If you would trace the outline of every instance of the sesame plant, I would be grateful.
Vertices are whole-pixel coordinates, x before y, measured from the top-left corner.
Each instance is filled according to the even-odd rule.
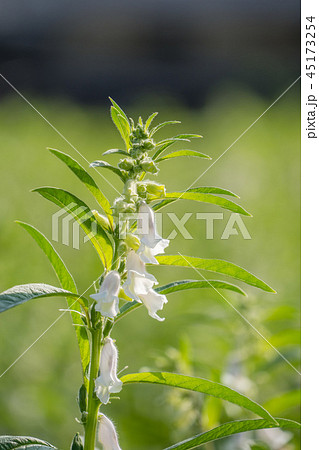
[[[251,215],[233,200],[237,196],[229,190],[217,187],[193,187],[180,192],[167,192],[164,185],[151,177],[158,176],[161,163],[177,157],[189,157],[210,158],[205,154],[191,150],[180,150],[169,152],[172,146],[201,136],[193,134],[182,134],[156,142],[155,135],[162,127],[180,122],[171,121],[152,126],[157,113],[150,115],[145,122],[140,117],[136,123],[127,117],[123,110],[111,99],[111,117],[125,144],[123,149],[113,149],[106,151],[104,155],[118,154],[121,158],[116,167],[103,160],[94,161],[90,166],[111,171],[119,177],[123,185],[122,193],[111,205],[90,174],[76,160],[56,149],[49,149],[51,153],[69,168],[85,185],[99,205],[99,211],[90,209],[85,203],[73,194],[60,188],[43,187],[33,190],[66,211],[77,221],[94,247],[102,264],[102,270],[90,287],[83,294],[79,293],[73,277],[59,255],[46,237],[33,226],[23,222],[18,222],[34,239],[46,255],[56,273],[60,287],[37,283],[16,286],[0,294],[0,313],[33,299],[48,297],[65,297],[75,330],[81,361],[83,383],[78,389],[79,429],[71,443],[65,443],[65,449],[78,450],[94,450],[98,446],[105,450],[120,450],[121,441],[111,420],[100,411],[100,407],[109,403],[112,398],[118,397],[127,384],[144,383],[167,386],[202,393],[234,404],[246,410],[249,415],[247,419],[228,422],[178,443],[166,448],[184,450],[199,447],[206,443],[242,432],[271,428],[298,429],[301,425],[291,420],[274,417],[258,403],[242,394],[222,384],[201,378],[169,372],[143,372],[120,375],[117,368],[118,350],[111,333],[119,320],[125,320],[126,315],[141,307],[147,311],[144,320],[164,321],[163,310],[169,295],[175,292],[191,289],[195,290],[210,287],[216,290],[229,290],[241,295],[246,295],[242,288],[229,282],[208,278],[178,280],[160,287],[156,277],[147,271],[147,265],[180,267],[211,272],[224,275],[270,293],[275,292],[271,287],[248,271],[230,262],[216,259],[204,259],[197,256],[167,255],[169,240],[161,238],[156,228],[155,212],[180,199],[209,203],[241,215]],[[0,450],[23,449],[35,450],[54,449],[54,445],[37,438],[21,436],[1,436],[0,441]]]

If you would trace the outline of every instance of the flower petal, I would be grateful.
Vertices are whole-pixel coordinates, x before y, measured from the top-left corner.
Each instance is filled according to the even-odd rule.
[[[146,294],[139,295],[141,299],[148,310],[150,316],[160,321],[164,321],[165,319],[158,316],[157,313],[158,310],[162,310],[165,303],[166,304],[167,303],[167,299],[165,295],[163,295],[159,294],[152,289]]]
[[[113,422],[104,415],[102,413],[99,418],[98,440],[102,444],[103,450],[121,450],[119,444],[117,434]]]

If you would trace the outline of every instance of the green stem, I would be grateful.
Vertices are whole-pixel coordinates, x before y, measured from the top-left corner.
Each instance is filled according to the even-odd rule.
[[[89,380],[88,399],[88,411],[87,420],[85,426],[85,439],[84,450],[95,450],[96,431],[97,427],[98,415],[100,403],[99,399],[95,396],[95,380],[98,376],[100,358],[101,346],[101,333],[102,331],[100,327],[99,329],[92,329],[91,332],[92,338],[91,355],[90,376]]]

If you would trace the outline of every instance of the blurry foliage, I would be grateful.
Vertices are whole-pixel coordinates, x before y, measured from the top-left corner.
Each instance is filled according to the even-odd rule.
[[[192,216],[186,224],[194,239],[185,241],[179,234],[171,243],[170,251],[231,260],[259,275],[276,289],[279,294],[273,295],[248,289],[248,299],[229,292],[225,296],[291,363],[299,369],[300,229],[299,96],[289,92],[228,151],[195,185],[226,186],[241,196],[241,204],[253,213],[253,218],[242,218],[253,239],[245,241],[240,234],[227,240],[219,239],[230,215],[225,212],[223,221],[215,221],[215,240],[205,240],[205,223]],[[273,414],[300,421],[298,374],[263,340],[213,290],[207,289],[195,294],[191,291],[172,294],[165,309],[166,322],[149,321],[142,308],[117,325],[114,337],[119,336],[120,368],[128,365],[131,373],[143,368],[173,370],[223,382],[262,403]],[[76,187],[79,197],[89,204],[93,201],[79,181],[47,151],[46,147],[57,148],[70,154],[86,167],[86,163],[25,103],[15,97],[2,99],[0,113],[1,157],[0,290],[28,282],[44,282],[55,285],[55,276],[42,254],[28,235],[12,221],[18,219],[32,223],[50,238],[51,234],[51,215],[57,209],[29,190],[35,187],[54,184],[67,190]],[[0,434],[38,435],[65,450],[78,428],[76,395],[80,382],[80,365],[76,342],[69,318],[65,314],[0,380]],[[223,422],[229,418],[244,418],[247,413],[219,400],[159,386],[126,386],[106,411],[117,426],[122,447],[132,450],[156,450]],[[215,160],[269,105],[251,92],[227,86],[203,111],[188,110],[167,99],[145,98],[127,112],[134,116],[135,110],[144,115],[160,109],[162,120],[180,119],[185,130],[199,132],[205,138],[191,147],[208,154]],[[36,107],[89,161],[99,158],[102,152],[121,145],[105,109],[79,106],[62,100],[32,99]],[[63,299],[43,299],[6,312],[0,319],[1,374],[59,316],[58,309],[66,307]],[[219,441],[205,448],[218,450],[260,448],[283,450],[299,449],[299,436],[287,435],[270,438],[276,430],[266,430],[263,436],[246,435]],[[82,245],[81,260],[77,251],[57,243],[57,248],[75,274],[81,293],[100,274],[101,266],[89,244]],[[160,177],[169,190],[187,187],[208,167],[209,161],[184,159],[167,161]],[[217,211],[212,205],[198,205],[191,202],[175,202],[174,210],[180,218],[184,212],[204,212]],[[161,268],[156,269],[161,283],[172,281],[182,274],[189,278],[198,278],[188,269],[174,269],[174,273]],[[110,199],[117,195],[102,177],[90,169],[97,182]],[[172,223],[164,216],[164,238],[174,229]],[[116,175],[102,173],[118,188]]]

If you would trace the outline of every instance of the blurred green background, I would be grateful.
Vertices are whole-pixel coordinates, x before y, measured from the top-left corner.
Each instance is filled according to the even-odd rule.
[[[224,155],[196,184],[225,187],[241,195],[240,204],[254,215],[243,219],[252,239],[246,241],[240,233],[225,240],[219,239],[230,215],[224,211],[224,221],[216,221],[214,240],[205,240],[205,222],[195,219],[195,212],[223,212],[217,208],[180,200],[163,211],[175,211],[180,218],[185,211],[194,213],[186,225],[194,239],[186,241],[179,233],[166,252],[230,260],[248,269],[271,285],[279,293],[272,295],[247,287],[248,299],[226,291],[224,295],[258,330],[269,342],[264,340],[220,297],[211,289],[172,294],[162,314],[167,319],[160,323],[148,317],[145,309],[141,308],[120,321],[113,332],[119,349],[119,369],[128,366],[125,373],[148,369],[177,371],[220,381],[244,393],[267,407],[273,415],[299,420],[299,375],[270,347],[272,343],[299,371],[300,227],[300,125],[299,89],[295,86]],[[74,418],[79,417],[76,396],[81,383],[79,356],[70,319],[66,314],[33,345],[32,345],[60,314],[59,309],[65,307],[65,299],[41,299],[8,311],[0,316],[0,376],[28,347],[33,346],[0,379],[0,434],[33,435],[48,440],[61,449],[68,449],[75,432],[82,429]],[[1,153],[0,280],[1,291],[18,284],[40,282],[58,285],[53,271],[41,251],[26,232],[14,223],[15,219],[32,223],[51,239],[51,217],[58,208],[29,190],[44,185],[61,187],[70,190],[90,205],[96,207],[89,193],[66,167],[47,151],[46,147],[57,148],[71,155],[87,168],[88,164],[29,106],[14,94],[1,99],[0,118]],[[139,450],[159,450],[175,442],[229,420],[250,417],[248,412],[215,399],[162,387],[130,385],[121,392],[120,399],[101,409],[116,423],[122,449]],[[189,109],[168,97],[146,96],[131,104],[126,113],[134,118],[148,115],[155,110],[160,112],[159,121],[177,119],[183,122],[175,128],[161,133],[163,137],[179,132],[203,134],[204,139],[194,141],[188,148],[206,152],[215,160],[272,102],[241,86],[224,84],[200,111]],[[121,146],[121,141],[109,117],[107,100],[104,107],[81,105],[65,100],[32,97],[32,103],[78,150],[89,162],[100,158],[103,151]],[[73,273],[82,293],[101,273],[101,265],[90,243],[82,244],[80,251],[55,242],[56,247]],[[187,188],[211,163],[205,160],[183,158],[162,163],[158,180],[165,183],[168,191]],[[256,435],[247,434],[220,441],[204,448],[221,450],[250,448],[249,442],[264,441],[273,449],[299,449],[299,436],[274,430]],[[152,269],[162,285],[172,280],[199,277],[190,269],[156,268]],[[117,193],[94,171],[94,178],[111,201]],[[169,218],[164,216],[164,238],[174,229]],[[101,171],[115,187],[120,188],[116,175]]]

